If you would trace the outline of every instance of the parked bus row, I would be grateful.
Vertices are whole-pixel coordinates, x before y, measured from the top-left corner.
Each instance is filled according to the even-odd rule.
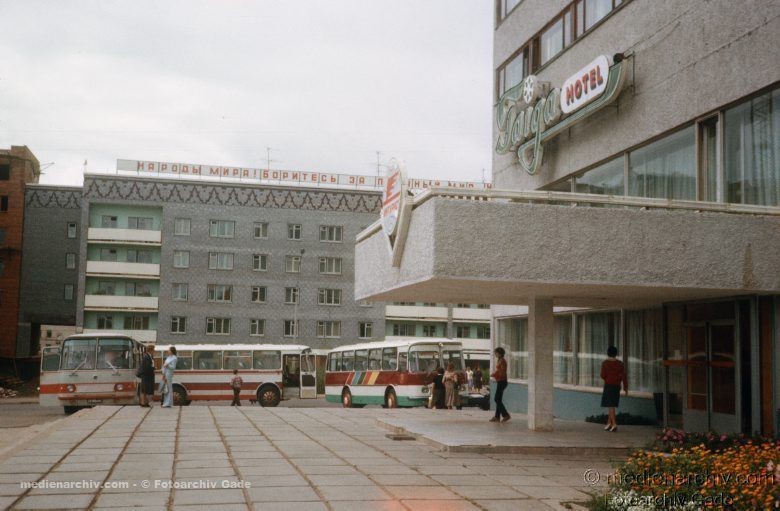
[[[265,344],[202,344],[179,346],[178,359],[173,381],[174,404],[185,405],[198,400],[232,400],[233,393],[227,382],[235,369],[243,380],[240,398],[258,403],[263,406],[276,406],[283,397],[317,398],[317,379],[315,355],[308,346]],[[448,339],[403,339],[390,341],[342,346],[330,351],[325,362],[325,398],[331,402],[340,402],[345,407],[361,407],[371,403],[393,408],[400,406],[425,406],[430,392],[429,388],[437,369],[452,363],[457,371],[464,372],[462,343]],[[138,380],[135,373],[140,366],[145,346],[129,337],[117,334],[76,334],[65,339],[61,346],[44,348],[41,360],[40,405],[63,406],[68,413],[84,407],[100,404],[125,405],[137,403]],[[158,382],[166,345],[157,345],[154,358]]]

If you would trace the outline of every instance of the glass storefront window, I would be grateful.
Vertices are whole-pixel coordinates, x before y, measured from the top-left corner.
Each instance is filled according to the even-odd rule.
[[[628,193],[632,196],[655,198],[695,200],[696,196],[695,138],[694,127],[691,126],[629,153]]]
[[[578,315],[578,338],[579,350],[577,354],[578,368],[578,384],[583,386],[600,387],[604,384],[600,377],[600,370],[602,362],[607,359],[607,350],[610,345],[618,346],[619,313],[611,312],[607,313],[597,313]]]
[[[724,125],[724,148],[725,170],[727,185],[727,199],[729,203],[737,203],[774,206],[780,204],[780,111],[780,88],[772,92],[756,97],[725,112]]]
[[[575,191],[579,193],[588,193],[606,195],[616,195],[620,196],[624,195],[624,158],[620,156],[594,168],[575,179]]]
[[[505,349],[508,368],[508,378],[513,379],[527,380],[528,374],[527,322],[527,318],[513,318],[498,321],[498,325],[497,346],[501,346]]]
[[[564,316],[556,316],[554,322],[554,330],[553,334],[554,344],[553,360],[554,378],[554,383],[569,384],[574,384],[574,366],[572,336],[572,320],[570,315]]]
[[[662,341],[662,314],[660,309],[651,309],[636,311],[626,311],[625,315],[626,329],[626,348],[627,372],[629,387],[632,391],[649,392],[660,392],[662,388],[661,381]]]

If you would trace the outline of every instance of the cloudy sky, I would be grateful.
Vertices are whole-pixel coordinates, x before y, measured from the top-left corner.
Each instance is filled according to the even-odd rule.
[[[491,102],[492,4],[489,0],[114,1],[0,0],[3,28],[0,34],[0,148],[27,144],[42,163],[54,162],[41,178],[44,183],[81,184],[84,159],[90,172],[114,170],[118,158],[258,167],[266,167],[266,147],[271,147],[272,168],[367,174],[376,173],[377,150],[385,161],[394,155],[405,160],[410,177],[479,180],[491,162]]]

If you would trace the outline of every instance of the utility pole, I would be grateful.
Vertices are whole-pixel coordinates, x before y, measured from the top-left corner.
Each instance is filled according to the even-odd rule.
[[[270,172],[270,164],[273,162],[278,164],[279,160],[273,160],[270,155],[272,150],[272,148],[268,147],[266,147],[266,170]]]

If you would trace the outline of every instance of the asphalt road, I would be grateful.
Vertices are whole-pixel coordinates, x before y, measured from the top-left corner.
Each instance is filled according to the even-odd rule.
[[[8,428],[20,428],[49,422],[65,416],[62,407],[42,407],[37,404],[4,404],[0,403],[0,430]]]

